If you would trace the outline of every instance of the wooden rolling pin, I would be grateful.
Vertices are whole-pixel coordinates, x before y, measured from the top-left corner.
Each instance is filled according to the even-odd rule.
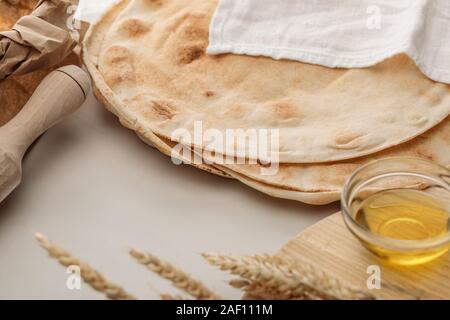
[[[20,184],[22,175],[22,160],[26,151],[37,138],[67,115],[71,114],[81,106],[85,100],[90,90],[90,81],[88,76],[83,70],[76,66],[66,66],[56,70],[51,73],[43,80],[27,103],[22,109],[16,117],[0,128],[0,203]]]

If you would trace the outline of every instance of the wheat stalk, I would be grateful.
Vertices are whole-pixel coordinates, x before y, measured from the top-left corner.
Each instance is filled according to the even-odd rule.
[[[259,299],[271,299],[286,300],[295,299],[316,300],[320,300],[328,298],[324,294],[304,284],[296,287],[294,292],[290,287],[289,288],[287,275],[277,275],[279,272],[278,268],[274,270],[272,265],[273,261],[269,263],[269,259],[274,259],[268,256],[251,256],[253,257],[242,258],[244,263],[251,266],[251,267],[246,274],[240,274],[248,279],[243,278],[230,281],[230,285],[235,288],[243,290],[248,294]],[[261,268],[255,265],[255,262],[259,264],[265,264],[269,268],[273,269],[266,271],[264,278],[257,279],[253,277],[253,280],[247,280],[252,278],[252,274],[257,274],[264,275],[261,272]],[[223,264],[222,266],[222,270],[227,270]],[[272,274],[273,275],[273,279],[270,278]],[[234,257],[227,257],[235,259]],[[250,258],[255,261],[249,260]]]
[[[203,285],[200,281],[192,278],[191,276],[167,262],[162,260],[155,256],[132,249],[130,253],[139,263],[145,266],[150,270],[167,280],[168,280],[176,287],[182,290],[198,300],[220,300],[222,298]]]
[[[246,293],[246,297],[252,300],[306,300],[318,300],[323,299],[312,292],[305,289],[301,296],[299,291],[294,295],[290,290],[282,291],[281,292],[280,288],[276,288],[269,286],[263,282],[251,281],[242,278],[240,279],[235,279],[230,281],[229,285]]]
[[[374,297],[361,291],[345,286],[337,280],[327,275],[323,272],[305,264],[297,265],[292,262],[264,255],[258,255],[243,257],[228,256],[217,254],[203,254],[203,256],[210,264],[218,267],[224,271],[229,271],[231,274],[239,276],[245,280],[240,282],[234,281],[231,284],[235,287],[240,287],[251,294],[253,289],[259,294],[269,295],[273,298],[286,299],[338,299],[349,300],[374,299]]]
[[[160,296],[161,300],[170,301],[180,301],[185,300],[187,299],[180,295],[165,294],[161,294]]]
[[[262,284],[257,282],[252,282],[245,279],[240,278],[229,281],[229,285],[232,287],[246,292],[246,296],[251,298],[253,300],[269,300],[273,299],[282,300],[288,300],[293,298],[285,293],[284,294],[270,288],[266,287]]]
[[[36,233],[35,236],[39,244],[45,249],[46,249],[50,256],[58,260],[60,264],[66,267],[77,265],[81,271],[81,276],[84,281],[96,290],[106,295],[108,299],[117,300],[133,300],[137,298],[129,294],[122,288],[110,282],[97,271],[92,268],[86,263],[81,261],[74,257],[67,251],[53,244],[43,234]]]

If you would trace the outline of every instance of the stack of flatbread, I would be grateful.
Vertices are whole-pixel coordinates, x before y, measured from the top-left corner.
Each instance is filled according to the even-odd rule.
[[[232,55],[206,56],[209,25],[218,0],[121,0],[109,9],[89,30],[85,40],[83,58],[94,82],[98,99],[111,111],[118,116],[122,124],[137,132],[142,139],[171,157],[180,144],[191,149],[205,161],[192,164],[201,169],[220,175],[234,178],[269,195],[314,204],[325,204],[338,200],[345,180],[355,169],[372,160],[395,156],[409,156],[425,158],[445,166],[450,165],[450,86],[429,80],[421,73],[413,62],[405,55],[395,56],[374,67],[365,69],[332,69],[291,61],[278,61],[267,58]],[[195,137],[196,123],[201,123],[203,130],[211,130],[226,137],[227,130],[276,130],[279,136],[276,157],[280,162],[277,174],[262,174],[268,160],[257,155],[252,159],[249,145],[237,146],[250,158],[245,163],[216,161],[218,154],[226,156],[230,149],[209,146],[205,137],[188,142],[183,136],[173,134],[181,129]],[[184,154],[178,153],[179,158],[186,161]]]

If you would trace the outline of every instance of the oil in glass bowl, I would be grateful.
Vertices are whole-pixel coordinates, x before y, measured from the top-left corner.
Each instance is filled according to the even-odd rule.
[[[450,230],[450,214],[438,198],[432,195],[418,190],[406,189],[396,189],[394,190],[388,190],[376,193],[361,202],[360,206],[355,215],[356,222],[373,234],[387,239],[409,241],[420,241],[435,240],[446,236]],[[412,250],[409,252],[400,252],[377,246],[372,244],[366,243],[372,252],[381,257],[395,264],[410,265],[422,264],[435,259],[444,254],[449,250],[449,246],[445,245],[426,252]]]
[[[450,169],[423,159],[415,158],[396,157],[376,160],[356,170],[344,186],[341,199],[342,213],[347,227],[366,248],[384,261],[398,265],[417,265],[429,262],[443,256],[450,248]]]

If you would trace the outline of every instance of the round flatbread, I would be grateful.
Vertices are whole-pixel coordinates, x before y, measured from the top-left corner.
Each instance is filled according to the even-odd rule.
[[[315,205],[322,205],[331,203],[339,200],[342,188],[347,178],[357,169],[371,161],[393,157],[409,157],[420,158],[437,163],[450,169],[450,117],[441,124],[417,138],[411,141],[372,155],[343,162],[320,164],[279,164],[278,170],[269,175],[264,174],[266,168],[259,164],[252,165],[248,164],[243,165],[219,163],[214,163],[215,158],[211,157],[206,153],[201,154],[206,162],[230,176],[255,189],[274,197],[298,201]],[[152,136],[151,132],[149,137],[154,144],[166,146],[171,150],[165,154],[192,162],[192,156],[184,151],[180,153],[179,148],[173,149],[177,144],[162,137]]]
[[[265,168],[259,164],[233,165],[227,164],[215,165],[220,169],[246,184],[261,191],[277,197],[300,201],[312,204],[325,204],[339,200],[342,188],[347,178],[360,167],[372,161],[392,157],[412,157],[425,159],[450,168],[450,117],[436,127],[411,141],[372,155],[341,162],[322,164],[280,164],[277,172],[271,176],[262,174]]]
[[[122,0],[116,4],[89,30],[84,46],[84,59],[96,86],[105,98],[111,110],[132,125],[135,131],[151,131],[165,138],[187,143],[172,136],[174,132],[184,128],[194,137],[194,124],[201,122],[204,130],[215,129],[225,135],[227,129],[255,130],[260,129],[278,130],[280,138],[279,152],[273,157],[283,163],[317,163],[341,161],[375,153],[411,140],[443,121],[450,114],[450,87],[430,80],[423,75],[409,58],[403,55],[396,56],[372,68],[347,70],[326,68],[292,61],[277,61],[267,58],[231,55],[209,56],[204,53],[208,42],[208,28],[217,0]],[[199,144],[192,140],[192,144],[223,154],[224,149],[208,146],[210,141]],[[246,144],[240,154],[252,155]]]

